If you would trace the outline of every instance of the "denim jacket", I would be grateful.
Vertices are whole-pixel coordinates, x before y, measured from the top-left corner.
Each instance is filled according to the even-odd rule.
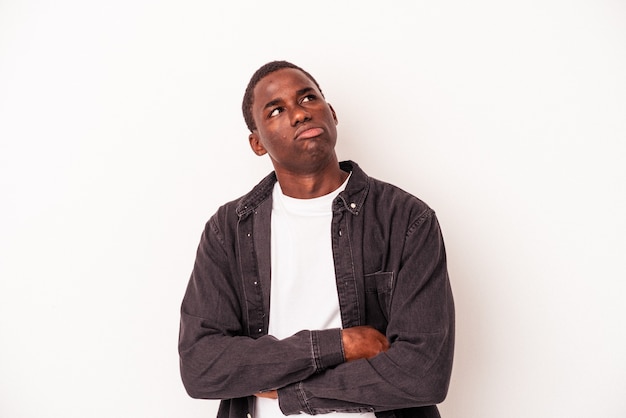
[[[444,243],[435,213],[422,201],[392,185],[368,177],[354,161],[340,163],[342,170],[353,173],[346,187],[334,201],[331,234],[337,286],[343,328],[369,324],[385,334],[390,342],[389,350],[372,358],[344,362],[340,329],[303,330],[288,338],[279,340],[268,334],[270,295],[270,221],[275,174],[271,173],[246,195],[219,208],[207,223],[198,248],[196,260],[182,304],[179,349],[182,380],[189,395],[196,398],[222,399],[217,418],[254,416],[254,393],[278,388],[279,405],[284,414],[374,411],[379,418],[404,417],[439,417],[436,405],[446,397],[452,367],[454,340],[454,306],[447,270]]]

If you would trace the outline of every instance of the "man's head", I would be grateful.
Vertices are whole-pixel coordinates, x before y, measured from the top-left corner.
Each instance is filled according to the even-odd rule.
[[[336,165],[335,147],[337,138],[336,126],[338,122],[334,109],[325,99],[314,78],[298,67],[284,61],[267,64],[256,72],[249,84],[243,106],[245,116],[250,127],[249,142],[254,153],[260,156],[268,154],[277,173],[306,174],[315,173],[324,168]]]
[[[252,133],[256,128],[256,123],[254,120],[252,113],[252,107],[254,100],[254,90],[259,81],[271,73],[282,69],[289,68],[295,69],[300,71],[313,81],[322,95],[323,95],[321,88],[315,79],[306,71],[296,65],[286,61],[272,61],[259,68],[252,76],[246,88],[242,103],[242,110],[245,122],[248,128]]]

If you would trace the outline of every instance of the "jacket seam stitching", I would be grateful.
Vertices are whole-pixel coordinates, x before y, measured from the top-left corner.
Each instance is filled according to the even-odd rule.
[[[428,209],[420,215],[408,228],[407,230],[406,237],[408,237],[414,233],[417,228],[423,224],[425,220],[431,218],[434,213],[433,209]]]

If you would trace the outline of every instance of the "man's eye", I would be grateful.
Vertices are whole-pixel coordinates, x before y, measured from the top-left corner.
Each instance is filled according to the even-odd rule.
[[[274,109],[270,112],[269,117],[273,117],[278,115],[278,114],[282,112],[282,108],[279,107]]]
[[[316,99],[316,96],[311,94],[304,97],[301,102],[303,103],[306,102],[312,101]]]

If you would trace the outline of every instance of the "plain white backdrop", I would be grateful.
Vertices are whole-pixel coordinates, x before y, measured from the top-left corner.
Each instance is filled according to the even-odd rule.
[[[368,174],[401,186],[429,203],[439,215],[447,245],[451,278],[457,306],[457,348],[451,388],[441,408],[444,418],[561,417],[623,417],[626,412],[626,265],[626,3],[618,0],[471,1],[412,2],[336,1],[299,2],[111,0],[107,2],[0,0],[0,416],[8,418],[87,417],[146,418],[213,417],[218,403],[188,398],[179,379],[177,349],[179,308],[204,223],[219,205],[244,193],[271,169],[269,161],[250,152],[239,104],[248,79],[257,67],[273,59],[288,59],[314,74],[339,115],[339,158],[356,160]]]

